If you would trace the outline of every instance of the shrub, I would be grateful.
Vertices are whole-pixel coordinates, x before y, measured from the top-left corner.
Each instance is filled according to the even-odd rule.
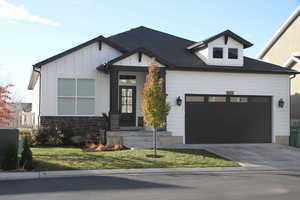
[[[1,168],[5,170],[12,170],[17,168],[18,158],[18,150],[16,145],[14,144],[10,144],[9,143],[8,148],[3,161],[2,160],[2,164]]]
[[[19,131],[19,137],[20,139],[24,139],[26,138],[28,139],[28,143],[31,144],[32,140],[32,129],[26,128],[20,128]]]
[[[23,168],[28,170],[33,168],[33,164],[32,159],[33,161],[32,154],[32,153],[30,149],[29,142],[28,138],[26,137],[24,138],[23,147],[23,152],[21,154],[21,161],[20,163]]]
[[[32,141],[33,145],[38,146],[44,146],[48,144],[49,138],[49,132],[50,130],[46,128],[40,128],[33,131]]]
[[[67,126],[65,126],[61,128],[62,140],[62,144],[65,145],[69,146],[70,145],[74,145],[74,143],[72,139],[72,138],[74,135],[72,128]]]
[[[85,136],[84,140],[85,144],[98,144],[99,142],[99,136],[96,134],[98,133],[92,132],[88,133],[85,135]]]
[[[32,141],[33,145],[38,146],[59,146],[63,144],[63,137],[61,133],[61,131],[57,131],[56,129],[52,128],[40,128],[36,130],[33,133]]]

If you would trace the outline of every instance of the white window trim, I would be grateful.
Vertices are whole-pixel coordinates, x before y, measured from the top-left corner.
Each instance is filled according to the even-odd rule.
[[[78,80],[93,80],[95,84],[96,84],[96,80],[93,78],[87,78],[81,77],[77,78],[69,77],[58,77],[57,80],[57,84],[56,101],[56,115],[59,116],[66,116],[73,117],[71,116],[81,117],[92,116],[96,116],[96,110],[95,112],[96,105],[94,108],[94,113],[92,114],[85,115],[77,114],[77,99],[80,98],[94,99],[94,103],[96,104],[96,85],[95,86],[94,89],[94,96],[77,96],[77,84]],[[62,115],[58,114],[58,99],[61,98],[75,98],[75,114],[69,115]],[[75,96],[58,96],[58,79],[75,80]]]
[[[227,59],[232,60],[238,60],[239,58],[239,49],[235,47],[228,47],[227,50]],[[236,49],[237,51],[237,58],[229,58],[229,49]]]
[[[215,46],[211,48],[212,50],[212,55],[211,53],[212,59],[214,59],[219,60],[224,59],[225,50],[224,52],[224,49],[226,48],[222,47]],[[222,58],[215,58],[214,55],[214,51],[215,47],[217,49],[222,49]]]

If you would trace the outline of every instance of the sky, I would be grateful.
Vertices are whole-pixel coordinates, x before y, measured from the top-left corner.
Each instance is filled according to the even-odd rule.
[[[134,28],[142,25],[151,28],[195,41],[200,41],[204,39],[227,29],[231,30],[255,45],[245,50],[245,55],[255,58],[258,53],[270,39],[277,30],[300,4],[300,0],[184,0],[111,0],[0,0],[0,84],[10,83],[14,85],[12,92],[13,100],[27,102],[31,102],[31,92],[27,88],[33,64],[73,47],[100,35],[108,36]]]

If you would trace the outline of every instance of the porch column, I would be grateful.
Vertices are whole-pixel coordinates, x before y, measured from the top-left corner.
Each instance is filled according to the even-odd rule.
[[[162,89],[163,93],[167,94],[166,93],[166,72],[164,68],[160,68],[159,71],[159,78],[162,78],[163,80],[163,84]],[[159,129],[161,131],[166,131],[166,127]]]
[[[119,129],[119,118],[118,99],[118,70],[112,67],[110,71],[110,129],[115,130],[115,129]]]

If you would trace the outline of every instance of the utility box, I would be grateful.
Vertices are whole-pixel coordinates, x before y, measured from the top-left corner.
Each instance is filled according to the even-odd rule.
[[[299,127],[297,126],[292,126],[290,130],[290,139],[289,143],[290,143],[289,145],[294,147],[298,147],[300,146],[299,143],[299,138],[300,140],[299,133]]]
[[[18,147],[18,138],[19,130],[17,129],[4,128],[0,128],[0,168],[3,160],[7,154],[7,151],[12,147],[10,146],[15,146],[16,150]]]

